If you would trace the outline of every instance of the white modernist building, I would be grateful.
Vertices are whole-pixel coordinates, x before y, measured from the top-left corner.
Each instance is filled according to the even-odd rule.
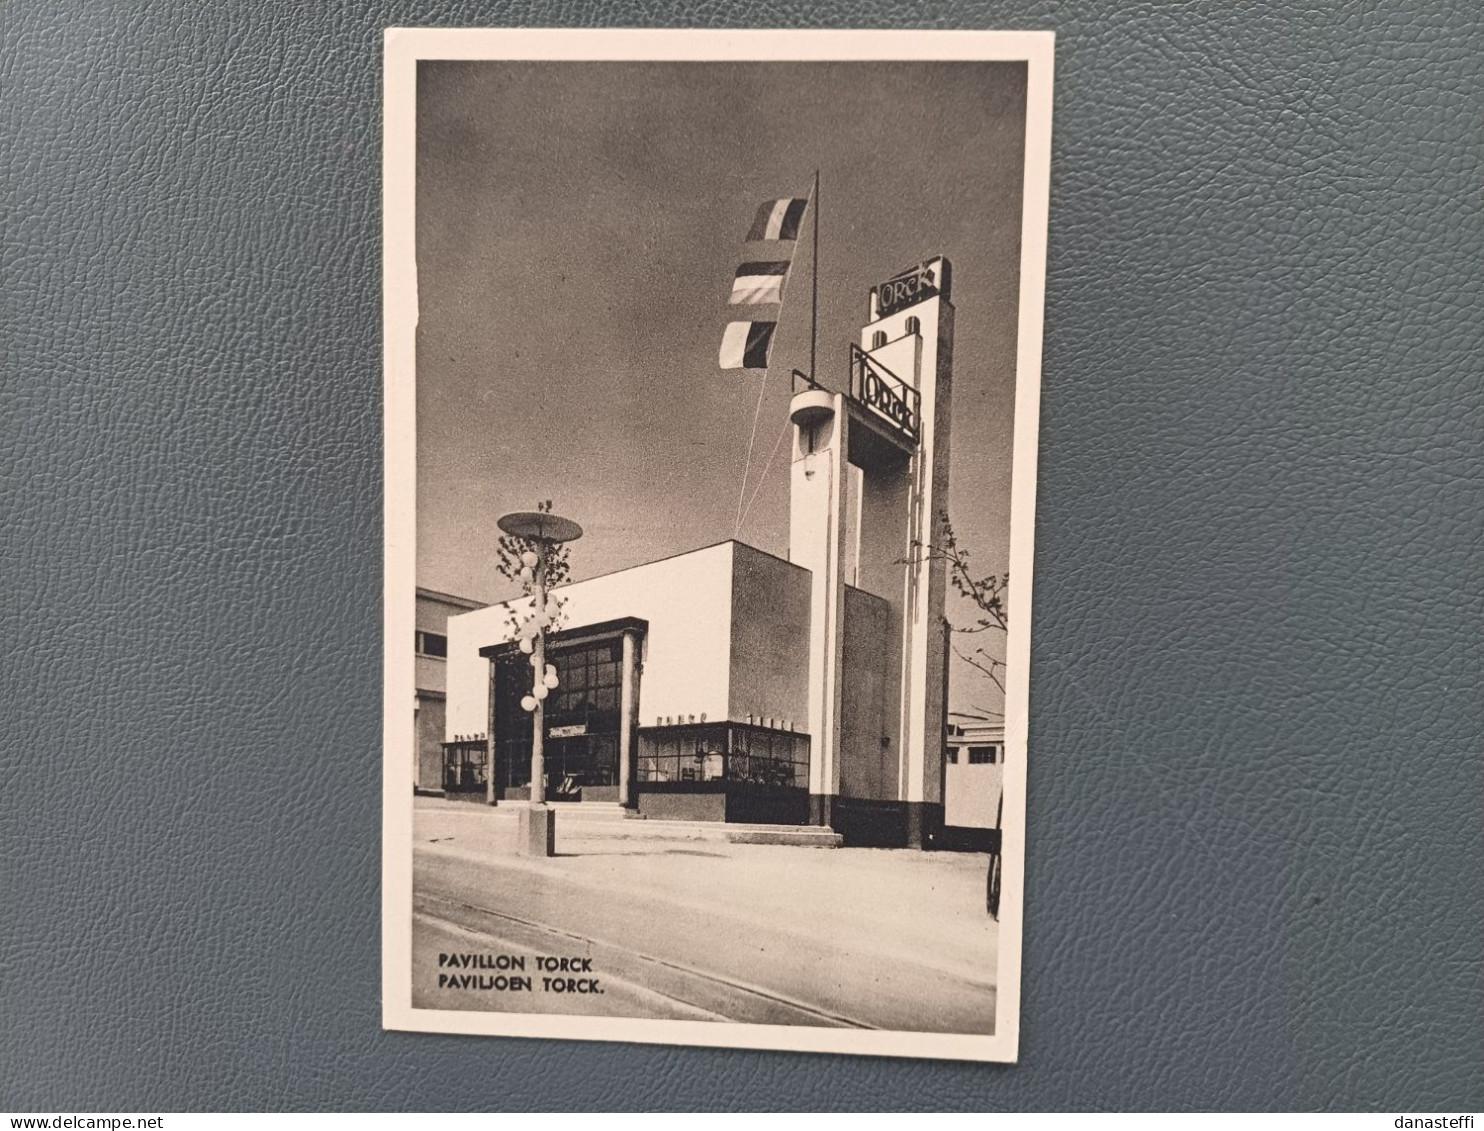
[[[617,802],[644,816],[814,824],[837,828],[850,844],[932,844],[944,822],[947,684],[944,564],[926,551],[941,541],[948,486],[953,344],[950,264],[940,256],[871,289],[869,319],[849,352],[849,381],[843,392],[810,383],[793,397],[790,544],[787,562],[735,540],[562,587],[563,627],[547,647],[561,679],[545,710],[546,799]],[[529,797],[531,718],[518,704],[529,685],[529,666],[515,644],[509,604],[454,615],[448,622],[447,748],[460,762],[467,795],[491,802]],[[466,741],[468,735],[489,736],[481,748]]]

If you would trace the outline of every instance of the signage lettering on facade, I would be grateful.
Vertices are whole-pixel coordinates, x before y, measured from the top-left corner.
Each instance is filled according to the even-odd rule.
[[[927,261],[872,288],[874,319],[883,318],[904,308],[937,295],[949,298],[950,277],[946,261],[939,257]]]
[[[912,436],[916,436],[917,424],[914,415],[905,398],[868,365],[864,377],[864,403],[884,416],[900,429]]]
[[[587,734],[587,723],[552,727],[548,735],[553,738],[564,738],[581,736]]]

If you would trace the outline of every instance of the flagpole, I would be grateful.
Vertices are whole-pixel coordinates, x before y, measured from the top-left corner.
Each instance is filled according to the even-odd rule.
[[[748,444],[734,525],[734,538],[739,537],[742,525],[752,505],[747,496],[748,481],[758,422],[771,368],[770,360],[765,363]],[[807,208],[813,212],[813,250],[811,268],[812,301],[811,306],[810,383],[818,384],[814,372],[816,357],[818,302],[817,262],[818,252],[817,212],[820,174],[817,168]],[[784,304],[780,297],[778,313],[775,317],[775,336],[781,324]],[[779,445],[775,444],[774,452],[769,459],[769,467]],[[790,267],[794,258],[790,255]],[[755,490],[753,502],[757,494]]]
[[[819,383],[816,371],[817,323],[818,317],[818,258],[819,240],[818,226],[820,179],[819,169],[816,169],[814,178],[812,219],[813,239],[813,250],[811,262],[812,292],[811,342],[810,365],[810,379],[817,387]]]
[[[820,387],[815,370],[816,364],[818,310],[818,207],[820,180],[820,172],[816,168],[809,204],[813,246],[811,260],[811,328],[809,380],[814,387]],[[773,463],[791,424],[786,417],[783,427],[760,477],[744,508],[740,509],[733,536],[740,537],[741,529],[760,493]],[[757,423],[755,415],[753,430],[754,439]],[[748,465],[750,469],[751,442],[750,441]],[[746,477],[744,473],[743,494],[746,489]],[[781,325],[781,308],[780,304],[779,321]]]

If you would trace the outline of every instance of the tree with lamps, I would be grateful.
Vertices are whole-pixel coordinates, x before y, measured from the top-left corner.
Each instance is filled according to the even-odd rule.
[[[519,584],[531,605],[521,614],[511,611],[511,626],[521,652],[529,657],[532,673],[531,690],[521,698],[521,707],[532,715],[532,732],[530,794],[528,804],[519,811],[518,851],[521,855],[552,857],[555,853],[555,815],[545,800],[544,701],[560,685],[556,668],[545,661],[548,634],[559,630],[564,602],[549,591],[569,580],[568,544],[582,536],[580,525],[553,513],[550,499],[531,512],[513,512],[500,517],[496,522],[503,534],[498,543],[498,568],[502,575]]]

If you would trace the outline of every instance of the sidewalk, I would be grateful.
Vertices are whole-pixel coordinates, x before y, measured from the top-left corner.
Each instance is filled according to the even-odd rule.
[[[908,850],[836,849],[681,840],[641,835],[645,821],[626,821],[623,837],[606,836],[602,820],[558,817],[557,856],[551,860],[516,857],[514,815],[464,803],[419,804],[414,817],[415,1001],[427,1007],[606,1013],[627,1016],[705,1016],[790,1024],[842,1024],[985,1033],[992,1023],[998,930],[983,908],[985,856]],[[437,988],[436,958],[448,951],[591,955],[607,981],[603,994],[582,998],[477,994]]]

